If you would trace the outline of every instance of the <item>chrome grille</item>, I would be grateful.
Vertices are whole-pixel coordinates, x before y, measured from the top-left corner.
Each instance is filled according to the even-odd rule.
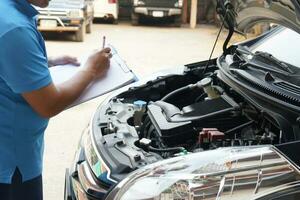
[[[178,0],[144,0],[145,3],[147,7],[164,7],[173,8],[176,2],[178,2]]]

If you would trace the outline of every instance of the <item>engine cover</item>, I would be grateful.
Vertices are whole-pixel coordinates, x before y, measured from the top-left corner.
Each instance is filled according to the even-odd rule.
[[[162,108],[157,105],[153,104],[152,104],[148,106],[148,115],[154,128],[158,135],[156,135],[162,139],[164,143],[168,144],[168,146],[173,146],[173,144],[178,144],[178,141],[184,141],[187,139],[191,138],[191,134],[194,134],[192,122],[191,121],[183,122],[169,122],[163,112]]]
[[[215,122],[216,118],[221,120],[224,115],[231,115],[232,113],[238,106],[237,104],[226,96],[222,95],[220,98],[205,100],[207,101],[200,102],[184,107],[180,109],[173,105],[165,102],[159,101],[148,105],[148,115],[155,130],[151,127],[147,129],[149,129],[147,138],[153,138],[148,136],[154,133],[168,146],[173,146],[179,143],[187,143],[188,140],[193,140],[198,137],[199,131],[203,128],[211,128],[209,127],[205,127],[211,125],[210,120],[213,116]]]

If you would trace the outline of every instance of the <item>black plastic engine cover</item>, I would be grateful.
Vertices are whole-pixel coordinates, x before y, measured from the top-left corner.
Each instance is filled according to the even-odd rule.
[[[196,103],[185,107],[181,110],[177,107],[169,103],[163,101],[159,101],[152,103],[148,105],[148,115],[151,121],[152,126],[149,130],[148,136],[153,132],[153,127],[154,127],[156,135],[166,144],[171,146],[181,144],[185,144],[189,141],[195,140],[199,133],[200,129],[205,127],[211,125],[210,120],[214,122],[218,119],[224,119],[224,117],[232,115],[232,111],[239,107],[238,105],[224,94],[217,99],[208,100],[201,102]],[[201,127],[194,127],[199,121],[203,122]]]
[[[192,129],[192,123],[191,121],[178,123],[168,122],[165,115],[164,114],[162,108],[157,105],[153,104],[149,104],[151,105],[148,105],[148,115],[151,121],[159,135],[162,139],[166,139],[172,137],[182,136],[186,133],[190,133]]]

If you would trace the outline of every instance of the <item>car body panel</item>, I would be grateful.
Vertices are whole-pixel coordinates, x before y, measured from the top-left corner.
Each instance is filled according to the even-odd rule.
[[[116,3],[111,3],[107,0],[94,0],[94,18],[98,18],[111,19],[109,18],[116,20],[118,19],[119,5],[117,0]]]

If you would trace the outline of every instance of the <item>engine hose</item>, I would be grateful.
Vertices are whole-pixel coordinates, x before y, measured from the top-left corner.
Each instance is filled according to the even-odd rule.
[[[147,136],[147,131],[151,125],[151,122],[149,117],[147,116],[144,121],[141,127],[140,134],[141,132],[142,138]]]
[[[223,45],[223,51],[225,55],[228,55],[230,53],[227,46],[228,46],[229,42],[231,39],[234,33],[234,29],[230,26],[229,28],[229,32],[227,37]]]
[[[165,101],[165,102],[177,94],[189,89],[191,89],[191,85],[186,85],[188,86],[185,86],[181,88],[175,90],[165,96],[161,99],[161,101]]]
[[[169,148],[161,149],[155,148],[151,146],[149,146],[148,149],[150,151],[160,153],[166,152],[170,152],[179,153],[185,150],[185,148],[181,147],[177,147]]]

